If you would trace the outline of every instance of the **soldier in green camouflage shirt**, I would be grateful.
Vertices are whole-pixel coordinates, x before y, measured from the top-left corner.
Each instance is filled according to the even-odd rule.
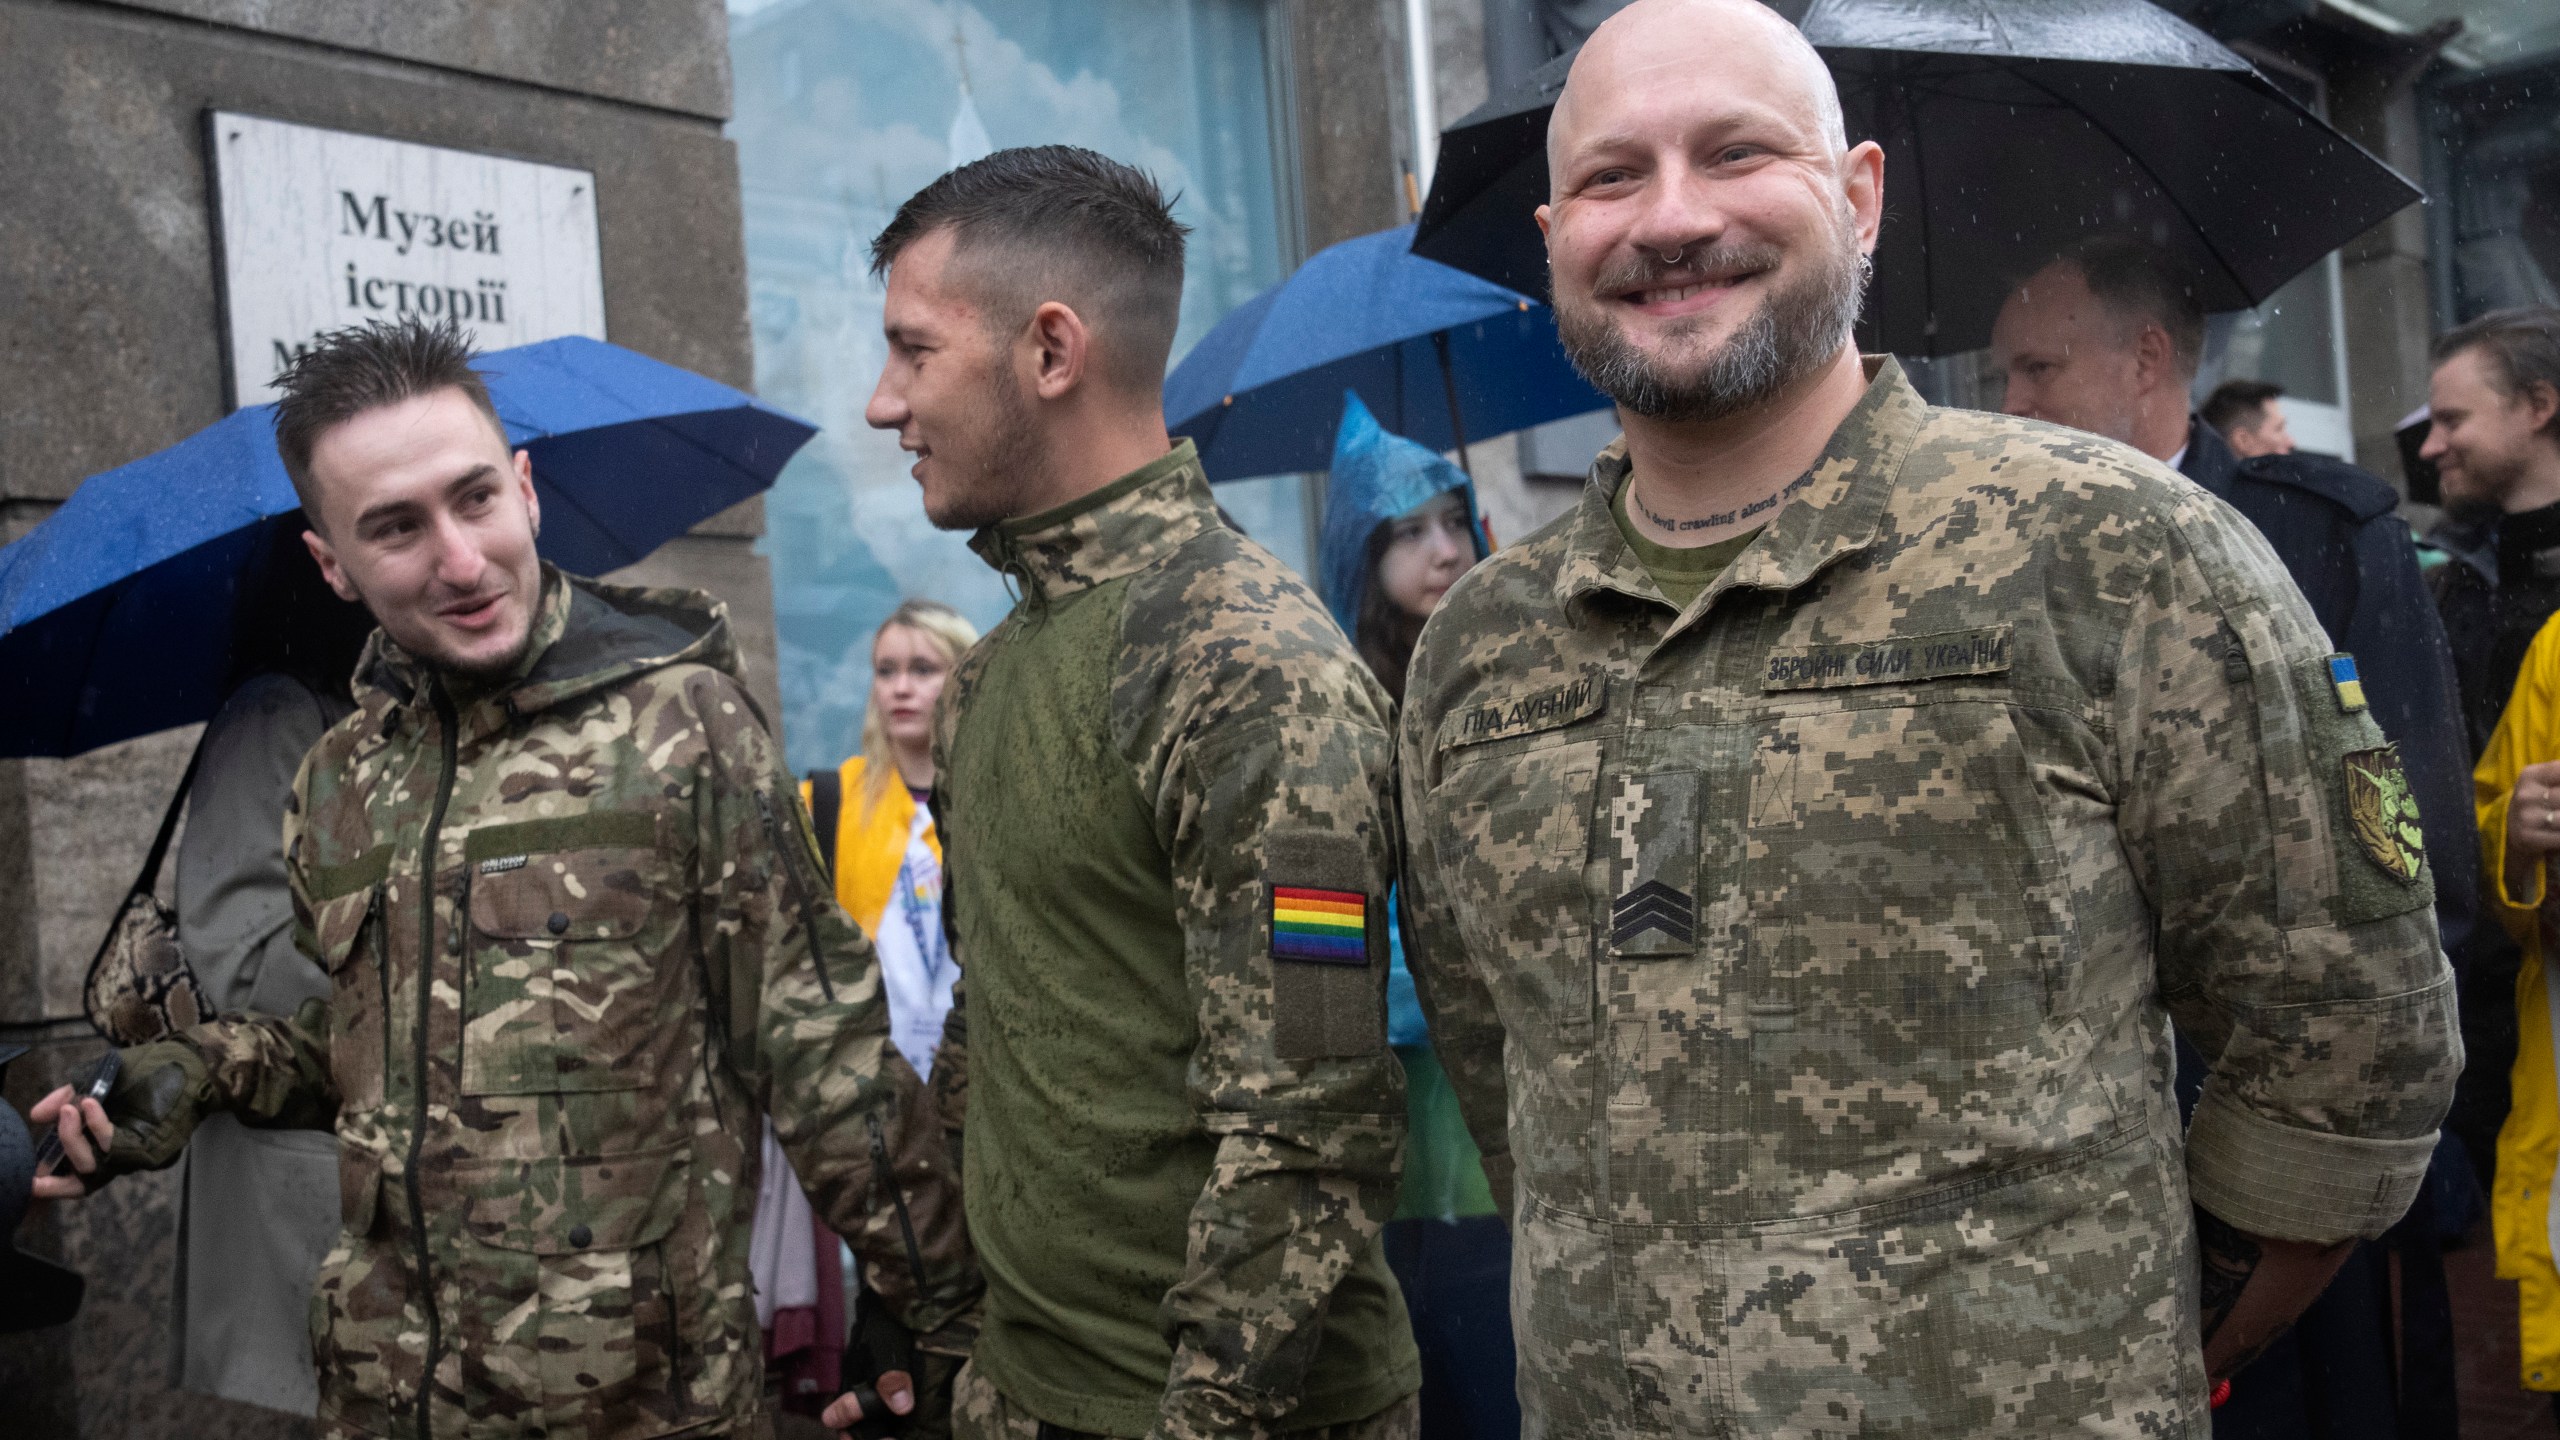
[[[835,907],[777,746],[741,684],[723,607],[694,592],[621,588],[569,577],[532,558],[536,509],[522,451],[509,458],[456,334],[415,325],[337,336],[286,376],[279,440],[306,496],[324,574],[382,621],[356,675],[357,712],[325,735],[300,769],[284,832],[298,943],[331,973],[333,994],[290,1017],[228,1016],[131,1052],[103,1117],[115,1126],[98,1176],[170,1164],[202,1115],[226,1110],[254,1127],[336,1127],[344,1231],[321,1266],[311,1312],[324,1426],[333,1435],[542,1436],[566,1440],[768,1433],[748,1258],[761,1115],[768,1115],[823,1219],[853,1242],[876,1289],[932,1349],[964,1355],[975,1284],[947,1146],[915,1076],[890,1045],[880,974],[865,936]]]
[[[946,919],[966,982],[935,1075],[958,1073],[960,1025],[968,1038],[964,1146],[970,1228],[989,1280],[984,1330],[956,1391],[954,1430],[968,1440],[1070,1435],[1398,1440],[1413,1434],[1420,1365],[1379,1237],[1393,1206],[1404,1119],[1401,1073],[1385,1037],[1385,891],[1393,860],[1389,707],[1354,650],[1307,586],[1219,515],[1190,443],[1167,440],[1159,387],[1181,294],[1182,233],[1150,179],[1089,151],[1042,147],[1003,152],[948,174],[907,202],[874,247],[887,281],[888,363],[868,415],[915,453],[928,518],[977,531],[972,547],[1019,588],[1019,603],[954,672],[937,719],[937,818],[947,849]]]
[[[1746,0],[1638,0],[1583,49],[1553,121],[1547,231],[1559,319],[1576,362],[1619,399],[1627,436],[1598,457],[1579,508],[1463,577],[1420,638],[1400,734],[1412,964],[1442,1057],[1516,1225],[1515,1314],[1528,1433],[1625,1436],[2209,1435],[2208,1378],[2232,1375],[2319,1290],[2351,1237],[2381,1235],[2414,1196],[2462,1059],[2424,859],[2396,762],[2353,678],[2254,529],[2221,502],[2131,449],[2051,426],[1926,405],[1890,359],[1861,362],[1847,341],[1883,195],[1876,147],[1846,147],[1821,61],[1771,12]],[[1735,556],[1681,604],[1629,537],[1691,552],[1732,544]],[[2182,1136],[2171,1090],[2171,1019],[2214,1063],[2192,1130]]]

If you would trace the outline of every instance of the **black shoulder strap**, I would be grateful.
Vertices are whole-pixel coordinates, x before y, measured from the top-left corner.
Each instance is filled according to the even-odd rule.
[[[807,775],[811,788],[811,812],[813,824],[824,866],[831,881],[835,878],[838,830],[843,798],[841,774],[837,769],[813,770]]]
[[[156,893],[159,875],[202,758],[204,748],[201,741],[193,752],[163,816],[140,873],[127,895]]]

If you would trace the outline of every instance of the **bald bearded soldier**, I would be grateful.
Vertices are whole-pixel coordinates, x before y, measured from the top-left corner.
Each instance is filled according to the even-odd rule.
[[[1879,148],[1846,145],[1829,76],[1801,35],[1751,0],[1640,0],[1605,23],[1581,53],[1552,120],[1546,231],[1559,324],[1577,365],[1617,401],[1626,435],[1597,458],[1579,508],[1463,577],[1421,637],[1400,730],[1410,956],[1441,1054],[1516,1226],[1515,1321],[1528,1432],[1628,1436],[2208,1435],[2208,1391],[2290,1323],[2358,1237],[2380,1235],[2418,1186],[2462,1056],[2414,803],[2356,680],[2254,529],[2225,505],[2133,449],[2041,423],[1927,406],[1889,359],[1861,359],[1849,340],[1885,194]],[[2192,1130],[2182,1135],[2170,1090],[2170,1019],[2213,1063]]]

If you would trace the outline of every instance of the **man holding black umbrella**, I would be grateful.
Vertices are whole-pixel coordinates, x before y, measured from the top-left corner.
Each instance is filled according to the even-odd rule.
[[[1529,1430],[1568,1433],[2205,1433],[2208,1390],[2289,1324],[2358,1237],[2388,1228],[2420,1182],[2461,1054],[2406,783],[2346,662],[2245,521],[2138,453],[2050,427],[1926,406],[1889,360],[1861,361],[1849,336],[1883,204],[1883,154],[1845,144],[1832,82],[1804,39],[1752,0],[1639,0],[1594,34],[1554,111],[1545,228],[1558,320],[1578,365],[1617,400],[1627,435],[1598,458],[1580,509],[1462,578],[1420,641],[1401,731],[1412,963],[1448,1069],[1516,1228],[1521,1383]],[[2181,1134],[2166,1074],[2168,1013],[2220,1057],[2193,1130]]]
[[[2108,236],[2081,242],[2016,286],[1994,325],[1993,354],[2007,374],[2006,411],[2103,435],[2160,459],[2239,511],[2262,533],[2310,604],[2331,644],[2354,657],[2377,723],[2397,747],[2424,825],[2441,944],[2466,975],[2475,940],[2495,941],[2478,927],[2478,849],[2452,659],[2390,485],[2351,464],[2311,453],[2240,455],[2188,405],[2206,324],[2193,284],[2167,255],[2134,238]],[[2254,1372],[2217,1424],[2222,1434],[2356,1433],[2349,1428],[2308,1428],[2311,1413],[2351,1413],[2391,1434],[2400,1416],[2452,1424],[2452,1337],[2432,1203],[2392,1237],[2409,1264],[2398,1307],[2382,1247],[2364,1247],[2348,1282],[2333,1286],[2279,1355]],[[2494,1144],[2503,1096],[2475,1096],[2477,1076],[2467,1076],[2451,1126],[2464,1142],[2445,1153],[2450,1175],[2465,1145],[2484,1163]],[[2192,1107],[2207,1065],[2191,1046],[2181,1045],[2182,1100]],[[2337,1406],[2341,1388],[2375,1387],[2366,1404]]]

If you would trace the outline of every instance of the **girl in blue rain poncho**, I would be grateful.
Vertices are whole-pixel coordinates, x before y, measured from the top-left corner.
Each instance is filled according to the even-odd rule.
[[[1488,1440],[1516,1435],[1519,1427],[1508,1304],[1509,1240],[1451,1087],[1433,1054],[1397,929],[1391,922],[1390,1038],[1407,1072],[1410,1137],[1397,1214],[1386,1230],[1388,1258],[1405,1294],[1424,1368],[1423,1434]],[[1409,659],[1423,623],[1453,583],[1491,548],[1470,481],[1436,452],[1383,430],[1356,395],[1347,395],[1328,485],[1319,564],[1324,599],[1384,686],[1401,704]]]

